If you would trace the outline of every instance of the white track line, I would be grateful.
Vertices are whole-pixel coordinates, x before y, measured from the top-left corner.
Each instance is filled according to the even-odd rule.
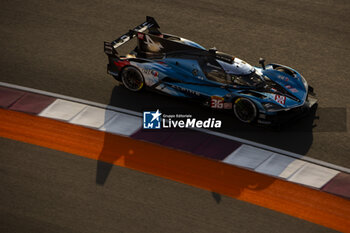
[[[270,146],[259,143],[252,141],[225,134],[218,132],[213,131],[206,129],[201,129],[193,128],[196,130],[205,133],[240,142],[249,145],[268,150],[305,161],[322,166],[330,168],[350,174],[350,169],[309,157],[298,154],[288,151]],[[84,104],[97,107],[133,115],[138,117],[142,117],[142,113],[134,111],[112,106],[95,102],[58,94],[26,87],[8,83],[0,82],[0,86],[17,89],[44,95],[67,100]]]

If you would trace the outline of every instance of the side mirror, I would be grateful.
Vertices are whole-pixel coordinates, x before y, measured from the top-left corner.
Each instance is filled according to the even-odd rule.
[[[211,48],[209,49],[209,53],[215,55],[217,51],[216,47]]]
[[[265,66],[264,62],[265,64],[265,59],[264,58],[260,58],[259,61],[259,65],[260,63],[262,67],[265,71]]]

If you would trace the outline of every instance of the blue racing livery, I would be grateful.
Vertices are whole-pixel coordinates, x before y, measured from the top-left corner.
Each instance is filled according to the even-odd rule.
[[[132,91],[140,91],[146,88],[170,95],[197,101],[204,106],[233,113],[239,120],[246,123],[277,124],[302,115],[315,105],[317,100],[313,91],[301,74],[292,68],[278,64],[271,64],[265,65],[263,59],[258,60],[262,67],[255,67],[234,56],[217,51],[215,48],[207,50],[202,46],[192,41],[176,36],[160,32],[158,23],[151,17],[147,17],[145,22],[112,42],[104,42],[104,50],[108,57],[107,72],[123,83],[125,87]],[[118,54],[117,48],[135,37],[137,38],[137,47],[128,54],[123,56]]]

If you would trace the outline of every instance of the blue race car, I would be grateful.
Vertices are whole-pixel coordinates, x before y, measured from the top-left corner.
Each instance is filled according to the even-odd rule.
[[[255,67],[236,57],[218,51],[214,48],[208,50],[195,42],[176,36],[159,32],[159,26],[153,17],[147,17],[145,22],[112,42],[104,42],[104,51],[108,56],[107,72],[123,83],[126,88],[132,91],[140,91],[147,88],[174,96],[181,97],[197,101],[203,105],[212,108],[226,110],[232,113],[241,121],[246,123],[279,124],[302,115],[318,102],[312,89],[302,75],[292,68],[277,64],[264,65],[264,59],[260,58],[261,67]],[[125,56],[119,56],[117,48],[129,41],[137,36],[137,47]]]

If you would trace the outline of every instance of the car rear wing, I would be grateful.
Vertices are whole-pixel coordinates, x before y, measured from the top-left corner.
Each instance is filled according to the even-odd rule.
[[[116,49],[130,40],[136,36],[138,32],[144,32],[147,30],[151,31],[154,33],[160,34],[159,30],[158,29],[160,28],[158,24],[154,18],[149,16],[147,16],[145,22],[137,26],[133,29],[118,38],[111,42],[104,42],[104,52],[108,55],[117,55],[118,53]]]

